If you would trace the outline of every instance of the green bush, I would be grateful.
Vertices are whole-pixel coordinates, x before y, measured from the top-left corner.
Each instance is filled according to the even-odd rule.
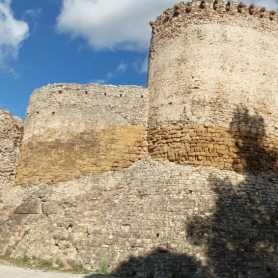
[[[29,259],[30,261],[30,259],[25,253],[22,258],[22,262],[26,263]]]
[[[6,248],[6,249],[4,253],[4,258],[10,258],[12,252],[12,248],[10,247]]]

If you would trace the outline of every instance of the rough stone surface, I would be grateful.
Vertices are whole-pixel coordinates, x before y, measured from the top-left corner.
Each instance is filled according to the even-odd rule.
[[[53,84],[34,91],[31,97],[27,112],[27,120],[25,124],[25,129],[23,141],[28,141],[30,137],[37,136],[52,139],[56,136],[60,139],[65,134],[69,133],[74,134],[78,134],[85,131],[105,129],[108,126],[138,126],[147,127],[147,116],[148,94],[147,89],[136,86],[113,86],[111,85],[103,86],[96,84],[85,85],[71,84]]]
[[[256,126],[252,124],[252,130],[242,130],[239,128],[229,128],[202,126],[172,126],[172,127],[149,130],[148,135],[149,144],[148,147],[149,153],[154,160],[160,162],[168,160],[180,164],[184,164],[212,166],[226,169],[241,170],[251,170],[257,172],[265,172],[272,171],[275,177],[278,172],[278,163],[277,165],[278,150],[277,146],[278,140],[276,136],[268,136],[264,134],[263,130],[257,130]]]
[[[0,250],[3,254],[10,247],[12,257],[19,258],[25,255],[48,260],[61,260],[66,267],[79,264],[95,272],[105,264],[109,265],[109,271],[130,276],[164,278],[176,277],[239,278],[278,277],[278,179],[277,118],[278,32],[277,15],[260,7],[233,2],[203,0],[181,3],[167,10],[152,23],[153,33],[151,45],[147,90],[142,87],[57,84],[47,86],[35,91],[31,97],[17,166],[18,143],[10,149],[13,159],[9,165],[12,173],[16,172],[16,180],[5,178],[2,187],[7,188],[2,206],[8,212],[0,223]],[[4,128],[0,134],[4,139],[7,134]],[[11,142],[18,142],[14,132]],[[5,147],[3,154],[10,153]]]
[[[32,94],[28,110],[23,141],[17,169],[16,185],[25,185],[42,182],[54,182],[65,181],[90,173],[100,173],[112,170],[126,169],[135,162],[143,158],[147,152],[147,145],[146,138],[148,93],[146,89],[134,86],[111,86],[63,84],[45,86]]]
[[[23,122],[19,118],[11,116],[7,111],[0,109],[0,221],[6,218],[8,214],[14,209],[13,202],[9,200],[9,191],[12,186],[14,182],[16,171],[16,166],[18,158],[20,145],[23,134]]]
[[[41,213],[41,206],[42,206],[40,201],[39,199],[37,200],[32,200],[28,202],[23,203],[15,209],[14,214],[37,214]]]
[[[169,162],[157,163],[148,158],[136,163],[124,172],[119,171],[87,176],[74,180],[51,185],[42,184],[26,188],[24,195],[24,202],[41,199],[42,209],[41,214],[22,215],[20,220],[16,214],[1,225],[0,231],[2,246],[14,246],[12,256],[21,258],[24,254],[46,259],[62,259],[65,265],[75,261],[94,271],[99,270],[103,262],[110,264],[110,270],[123,274],[135,273],[139,277],[149,277],[152,271],[155,277],[170,277],[175,273],[204,277],[237,277],[236,273],[246,272],[252,278],[253,272],[258,273],[267,269],[274,272],[277,268],[277,225],[278,199],[277,182],[270,177],[248,173],[239,173],[208,166],[184,166]]]
[[[175,17],[175,8],[167,10],[155,20],[156,25],[153,34],[150,51],[148,82],[148,88],[150,92],[149,117],[149,126],[153,128],[171,125],[207,125],[224,127],[228,128],[236,109],[241,108],[247,109],[251,115],[263,115],[266,133],[277,136],[277,110],[278,98],[276,93],[278,84],[277,76],[278,72],[277,37],[278,33],[277,14],[273,21],[269,20],[267,10],[263,18],[258,18],[260,8],[256,6],[256,14],[250,15],[247,5],[241,13],[237,12],[238,3],[232,3],[232,10],[227,12],[223,1],[219,1],[219,9],[215,11],[212,7],[213,1],[207,1],[206,9],[199,9],[200,1],[193,1],[192,12],[184,12]],[[187,3],[180,3],[182,10],[187,8]]]

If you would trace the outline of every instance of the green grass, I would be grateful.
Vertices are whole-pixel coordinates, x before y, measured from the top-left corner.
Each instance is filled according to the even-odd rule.
[[[13,248],[10,246],[6,248],[4,254],[2,255],[0,255],[0,259],[5,260],[6,259],[10,259],[10,257],[12,253]]]
[[[86,269],[85,269],[83,265],[73,260],[70,260],[65,263],[61,260],[58,258],[53,261],[51,260],[53,259],[38,258],[34,255],[30,256],[30,257],[25,254],[22,257],[18,258],[11,258],[11,255],[13,250],[13,246],[9,246],[5,251],[3,255],[0,255],[0,259],[4,264],[6,260],[9,264],[10,264],[21,267],[28,267],[31,269],[39,269],[49,271],[53,271],[53,270],[61,272],[72,273],[92,274],[91,272]],[[108,266],[107,264],[103,264],[104,267],[103,270],[106,271],[104,274],[108,273]],[[72,268],[67,268],[69,266]]]
[[[55,264],[59,266],[59,268],[64,268],[64,264],[60,259],[56,259],[55,263],[57,263]]]
[[[86,271],[83,266],[82,264],[76,264],[74,268],[72,269],[76,272],[81,273],[85,271]]]
[[[4,257],[6,258],[10,258],[12,251],[12,249],[13,248],[10,247],[6,248],[6,249],[4,253]]]
[[[101,273],[104,274],[108,274],[109,272],[109,267],[107,263],[105,262],[103,262],[101,266]]]
[[[52,265],[52,260],[50,259],[46,259],[40,258],[39,261],[39,265],[43,268],[48,268],[46,269],[52,268],[53,264]]]

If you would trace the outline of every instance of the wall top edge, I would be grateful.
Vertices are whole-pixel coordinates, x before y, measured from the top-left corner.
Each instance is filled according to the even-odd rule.
[[[0,114],[5,114],[11,116],[13,116],[9,113],[10,112],[2,108],[0,108]]]
[[[0,108],[0,115],[6,117],[14,119],[18,121],[23,122],[23,120],[18,116],[12,115],[9,111],[2,108]]]
[[[199,14],[203,18],[218,14],[222,16],[225,15],[236,16],[241,15],[249,19],[253,17],[255,20],[262,19],[268,19],[269,21],[273,21],[273,25],[278,23],[278,16],[274,10],[269,10],[264,7],[253,4],[246,4],[242,2],[238,3],[238,0],[225,1],[227,0],[193,0],[190,2],[182,2],[178,3],[171,8],[165,10],[162,15],[158,16],[154,22],[149,23],[154,31],[158,25],[162,25],[174,18],[182,16],[191,17],[198,17]]]
[[[82,89],[86,88],[97,87],[101,87],[106,88],[104,87],[117,88],[133,88],[146,89],[146,88],[142,86],[132,85],[119,85],[105,84],[93,83],[87,84],[69,83],[52,83],[54,84],[49,84],[40,88],[36,89],[37,90],[45,89],[50,88],[61,88],[65,89],[70,88],[82,88]]]

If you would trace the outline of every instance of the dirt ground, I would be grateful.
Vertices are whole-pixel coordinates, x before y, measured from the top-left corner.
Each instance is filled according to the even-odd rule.
[[[0,278],[14,278],[12,277],[19,278],[115,278],[115,277],[104,275],[100,275],[80,274],[63,273],[55,272],[51,272],[24,268],[12,266],[13,265],[1,264],[0,262]]]

